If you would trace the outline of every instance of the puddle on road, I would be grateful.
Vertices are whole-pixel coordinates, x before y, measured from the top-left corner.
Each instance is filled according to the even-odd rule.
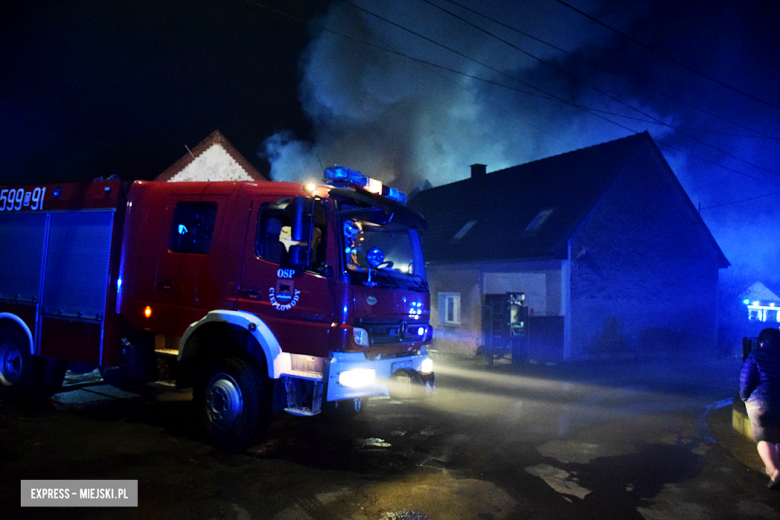
[[[510,520],[518,518],[516,500],[503,489],[489,482],[476,479],[454,478],[446,473],[421,469],[407,474],[400,478],[374,482],[360,480],[333,492],[326,503],[320,494],[305,500],[299,500],[273,516],[273,520],[316,519],[389,520],[473,520],[477,519]]]
[[[384,439],[378,438],[370,438],[366,439],[358,439],[354,441],[356,445],[361,448],[370,448],[374,447],[383,448],[388,448],[392,446],[392,444],[384,441]]]
[[[594,459],[601,457],[612,457],[621,455],[625,455],[636,452],[636,448],[632,445],[628,443],[613,442],[605,443],[597,443],[569,440],[551,440],[536,448],[543,456],[553,458],[564,464],[573,463],[587,463]]]
[[[525,468],[526,472],[543,479],[549,486],[559,493],[566,495],[571,495],[583,500],[591,491],[579,485],[577,478],[570,473],[562,469],[546,464],[539,465]]]
[[[588,456],[580,462],[562,463],[559,467],[549,464],[542,464],[525,468],[526,472],[541,478],[553,489],[563,495],[567,495],[590,501],[589,508],[621,509],[632,510],[637,507],[643,499],[653,498],[667,485],[688,480],[696,476],[704,465],[704,458],[699,449],[699,443],[692,443],[670,445],[664,444],[653,444],[640,447],[633,453],[611,456],[600,456],[592,459]]]
[[[400,511],[398,512],[388,512],[379,520],[432,520],[428,516],[422,513],[414,511]]]
[[[586,465],[570,465],[569,468],[580,470],[583,475],[582,482],[590,482],[592,486],[604,489],[624,489],[629,485],[633,486],[631,493],[639,497],[648,498],[655,496],[665,484],[681,482],[695,477],[704,465],[704,457],[697,451],[698,443],[691,443],[670,445],[656,444],[643,446],[637,453],[622,456],[598,458]],[[583,476],[587,473],[587,479]]]

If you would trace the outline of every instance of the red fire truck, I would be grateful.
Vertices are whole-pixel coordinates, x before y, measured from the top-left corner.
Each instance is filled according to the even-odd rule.
[[[404,206],[404,195],[345,167],[326,169],[326,186],[276,182],[124,183],[117,180],[0,189],[0,398],[26,400],[48,396],[60,389],[67,367],[92,370],[97,367],[107,382],[123,388],[163,380],[174,381],[177,388],[193,388],[195,407],[212,442],[225,449],[240,449],[251,443],[267,424],[274,409],[307,416],[324,412],[354,415],[369,395],[420,396],[433,391],[434,377],[426,346],[432,341],[429,299],[420,235],[426,224],[422,216]]]

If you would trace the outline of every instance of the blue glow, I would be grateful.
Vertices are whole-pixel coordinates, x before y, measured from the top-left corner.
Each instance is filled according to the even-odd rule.
[[[402,204],[406,204],[407,197],[405,193],[401,192],[395,188],[389,187],[387,190],[386,197],[392,200],[394,200]]]
[[[417,335],[419,336],[423,336],[424,335],[426,330],[425,327],[419,327],[417,331]]]
[[[366,259],[369,264],[374,267],[378,267],[380,265],[384,262],[384,253],[380,248],[376,247],[370,250],[367,254]]]
[[[380,191],[382,195],[401,204],[406,204],[407,198],[406,194],[394,188],[383,186],[378,181],[374,180],[375,185],[372,185],[372,179],[366,176],[361,173],[342,166],[335,166],[324,169],[324,179],[326,183],[336,186],[346,186],[351,185],[368,189],[367,190],[379,194]]]
[[[324,174],[325,181],[331,183],[351,183],[360,186],[367,186],[369,181],[367,177],[358,172],[342,166],[336,166],[325,169]]]

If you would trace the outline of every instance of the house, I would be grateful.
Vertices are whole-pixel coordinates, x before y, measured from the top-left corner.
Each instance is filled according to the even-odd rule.
[[[167,182],[208,181],[266,181],[267,179],[249,163],[219,131],[215,130],[201,142],[190,150],[184,156],[158,176],[154,181]]]
[[[777,327],[780,322],[780,298],[762,282],[757,281],[742,293],[739,297],[747,309],[747,336],[757,336],[761,329],[769,327]]]
[[[487,174],[485,165],[472,165],[470,178],[419,192],[408,204],[429,220],[424,242],[432,303],[432,322],[436,330],[435,349],[473,353],[483,342],[483,308],[490,295],[521,293],[527,317],[526,338],[521,355],[525,359],[539,361],[640,357],[717,351],[718,270],[730,265],[649,134],[647,132]]]

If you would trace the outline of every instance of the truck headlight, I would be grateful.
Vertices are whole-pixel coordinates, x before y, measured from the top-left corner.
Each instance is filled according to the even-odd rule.
[[[433,362],[431,358],[427,358],[422,361],[420,368],[420,373],[424,374],[428,374],[432,372],[433,372]]]
[[[362,369],[354,369],[343,372],[339,374],[339,384],[346,387],[354,388],[358,388],[372,385],[376,379],[376,373],[374,369]]]
[[[364,329],[355,327],[353,330],[353,340],[358,346],[367,347],[369,346],[369,337],[368,332]]]

